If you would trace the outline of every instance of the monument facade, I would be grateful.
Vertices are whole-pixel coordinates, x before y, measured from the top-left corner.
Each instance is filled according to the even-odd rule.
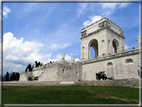
[[[25,73],[26,72],[22,72],[20,75],[20,81],[28,81],[28,77],[38,78],[37,81],[77,81],[81,80],[88,81],[96,80],[96,73],[103,72],[109,77],[113,77],[114,79],[139,78],[139,73],[138,75],[139,66],[138,68],[140,55],[139,54],[140,40],[140,36],[138,36],[138,45],[137,47],[133,47],[133,49],[128,51],[125,50],[125,45],[124,41],[125,37],[124,37],[122,28],[117,25],[108,19],[108,18],[105,17],[101,19],[82,29],[80,40],[81,40],[81,61],[75,61],[75,56],[73,56],[72,61],[69,62],[65,60],[65,53],[63,53],[62,58],[61,60],[53,63],[43,65],[39,67],[34,66],[33,71]],[[93,48],[95,52],[94,57],[95,58],[91,58],[91,48]]]

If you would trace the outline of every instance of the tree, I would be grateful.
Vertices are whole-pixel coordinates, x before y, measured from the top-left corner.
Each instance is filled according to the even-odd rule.
[[[15,75],[15,80],[18,81],[19,81],[20,74],[17,72]]]
[[[10,81],[14,81],[15,79],[15,74],[14,71],[10,77]]]
[[[30,72],[31,70],[32,72],[31,64],[30,64],[26,67],[25,71],[26,73],[28,68]]]
[[[5,76],[5,81],[9,81],[9,73],[8,70]]]
[[[36,66],[37,67],[41,66],[40,65],[40,62],[38,62]]]

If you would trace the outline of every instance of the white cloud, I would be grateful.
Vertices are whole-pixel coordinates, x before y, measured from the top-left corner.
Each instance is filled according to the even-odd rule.
[[[92,23],[90,22],[92,21],[88,20],[84,22],[83,23],[84,26],[88,26],[88,25]]]
[[[103,16],[107,17],[112,14],[115,10],[116,6],[118,6],[118,8],[123,8],[128,7],[126,6],[130,3],[99,3],[102,7],[103,12],[102,13]]]
[[[116,8],[117,5],[120,9],[121,8],[128,7],[126,6],[130,3],[99,3],[102,7],[102,9],[107,9],[107,8],[112,10]]]
[[[83,15],[83,12],[87,5],[87,3],[80,3],[79,5],[79,9],[77,11],[77,17],[79,18],[82,13]]]
[[[24,41],[24,38],[20,37],[22,38],[18,39],[15,37],[14,36],[11,32],[7,32],[9,33],[5,33],[3,37],[4,42],[3,43],[3,53],[4,61],[11,62],[17,64],[23,64],[34,63],[35,60],[40,61],[46,63],[47,63],[47,58],[50,58],[51,57],[51,53],[47,54],[48,55],[40,53],[39,52],[40,48],[44,46],[43,45],[42,43],[38,43],[29,41]]]
[[[90,18],[92,21],[92,23],[97,21],[98,20],[99,20],[103,17],[101,16],[91,16]]]
[[[71,61],[71,56],[67,55],[65,55],[65,59],[69,61]]]
[[[75,61],[80,61],[79,58],[75,58]]]
[[[109,9],[114,9],[118,3],[100,3],[101,6],[102,4],[102,9],[111,8]]]
[[[88,20],[83,23],[84,27],[92,23],[93,23],[102,18],[102,16],[98,16],[94,15],[96,16],[92,16],[88,17],[91,19],[89,20]]]
[[[125,48],[126,50],[130,48],[131,47],[125,44]]]
[[[5,6],[4,5],[3,11],[3,15],[6,19],[7,18],[7,14],[11,12],[10,8],[9,8]]]
[[[54,50],[56,50],[65,48],[70,45],[69,43],[66,43],[62,44],[52,44],[50,48]]]
[[[120,6],[118,7],[123,8],[128,7],[126,6],[130,3],[120,3]]]
[[[23,66],[24,65],[18,64],[17,63],[16,68],[19,68]]]

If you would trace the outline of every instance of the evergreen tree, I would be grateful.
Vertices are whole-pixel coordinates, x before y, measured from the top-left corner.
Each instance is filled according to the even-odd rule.
[[[8,70],[5,76],[5,81],[9,81],[9,73]]]
[[[39,67],[40,63],[41,62],[38,62],[36,67]]]
[[[14,81],[15,79],[15,74],[14,71],[10,77],[10,81]]]
[[[19,81],[20,74],[17,72],[15,75],[15,80],[18,81]]]

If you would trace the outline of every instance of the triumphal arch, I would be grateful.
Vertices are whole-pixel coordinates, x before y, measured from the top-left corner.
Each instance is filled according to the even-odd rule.
[[[119,53],[120,50],[120,52],[125,49],[123,48],[125,47],[124,40],[125,38],[123,34],[122,28],[117,25],[111,21],[106,18],[102,18],[102,19],[82,29],[81,36],[81,61],[86,60],[91,58],[90,55],[90,47],[92,47],[95,51],[95,58],[105,55],[109,55],[113,53]]]
[[[22,72],[20,75],[20,81],[28,81],[28,78],[31,76],[37,80],[35,81],[80,81],[80,80],[84,81],[88,81],[97,80],[96,75],[96,73],[103,72],[108,76],[106,77],[112,77],[115,79],[139,78],[139,71],[138,73],[139,67],[138,68],[140,56],[139,54],[140,42],[140,36],[138,36],[138,46],[130,50],[125,51],[125,45],[124,41],[125,37],[124,37],[122,28],[120,27],[110,20],[105,17],[93,23],[82,29],[80,40],[81,40],[81,61],[75,61],[75,56],[73,56],[72,61],[69,61],[65,60],[65,53],[63,53],[63,55],[62,60],[51,63],[44,64],[41,66],[37,66],[34,63],[34,67],[32,71],[27,70],[27,72]],[[95,57],[91,57],[91,48],[95,51],[94,55],[93,56]]]

